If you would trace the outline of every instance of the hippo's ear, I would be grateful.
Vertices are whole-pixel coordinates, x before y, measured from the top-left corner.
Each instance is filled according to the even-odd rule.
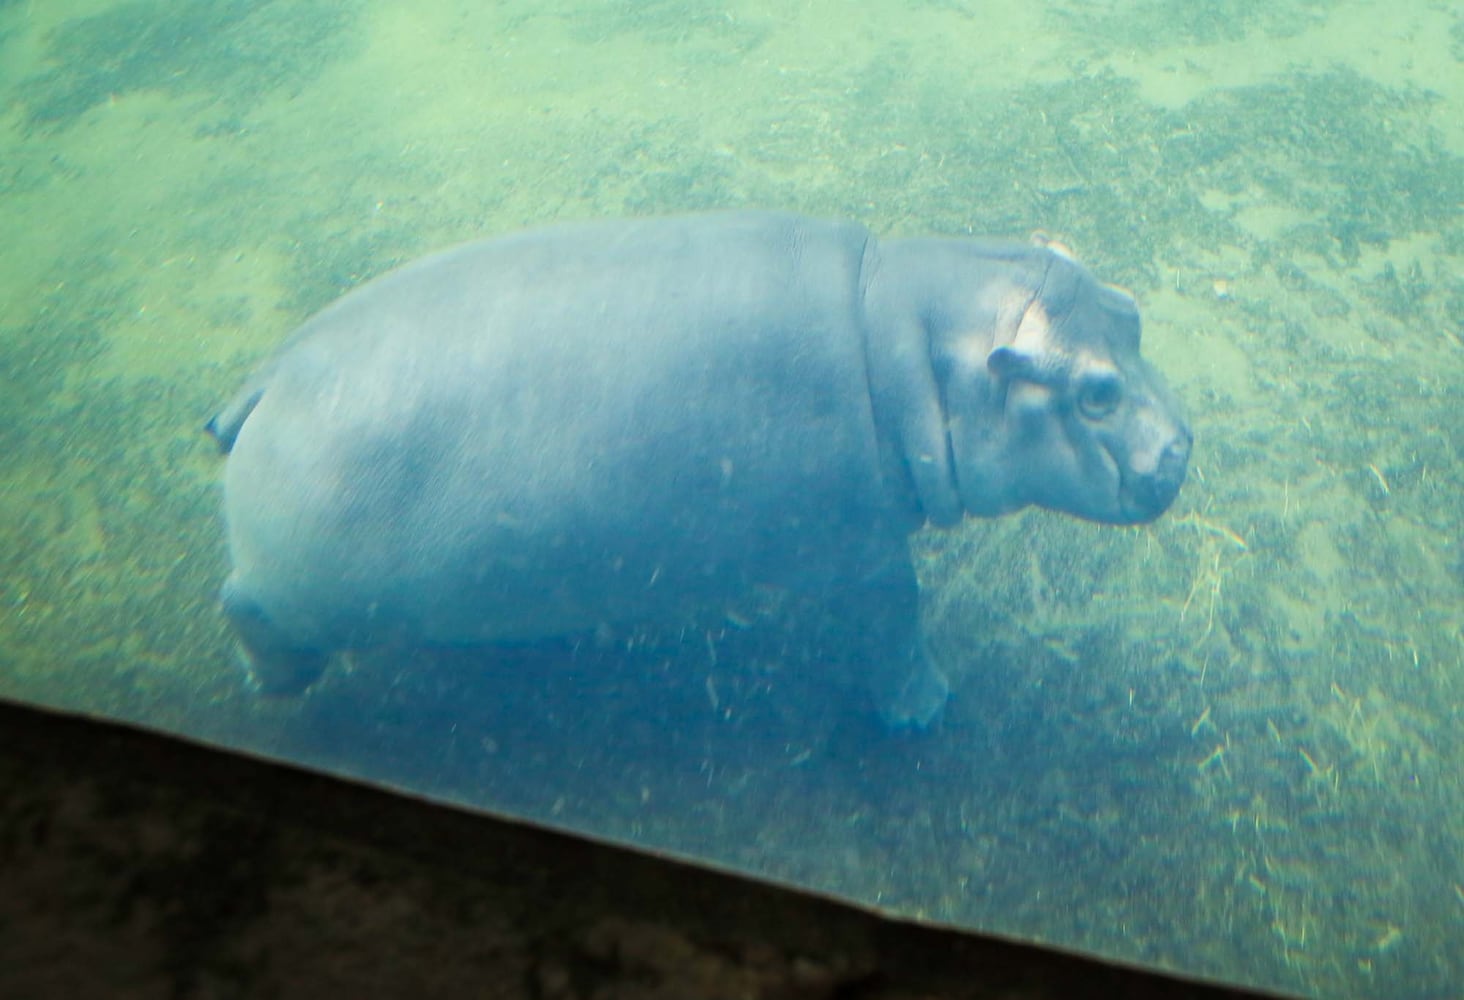
[[[1122,350],[1136,353],[1140,350],[1141,332],[1141,324],[1137,304],[1132,294],[1119,286],[1109,285],[1099,285],[1099,304],[1112,319],[1112,327],[1119,340],[1119,345]]]
[[[987,364],[988,371],[998,379],[1005,380],[1023,377],[1023,372],[1031,369],[1032,359],[1009,346],[1000,346],[993,349],[988,355]]]
[[[987,363],[988,372],[1001,381],[1020,381],[1050,386],[1060,379],[1061,372],[1052,363],[1052,355],[1036,353],[1013,346],[998,346],[989,353]]]
[[[1046,248],[1069,260],[1076,261],[1076,255],[1068,244],[1059,238],[1042,230],[1035,230],[1030,235],[1030,241],[1035,246]]]

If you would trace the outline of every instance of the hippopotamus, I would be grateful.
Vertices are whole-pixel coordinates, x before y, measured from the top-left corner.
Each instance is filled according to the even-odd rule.
[[[221,595],[257,688],[270,693],[304,692],[339,651],[514,644],[618,628],[673,627],[724,611],[751,588],[783,588],[823,608],[848,639],[837,657],[890,726],[928,727],[946,704],[949,684],[923,642],[908,536],[923,525],[948,526],[1033,505],[1123,526],[1152,521],[1171,505],[1185,476],[1192,435],[1170,390],[1140,354],[1140,318],[1132,296],[1100,282],[1059,245],[962,238],[877,239],[861,224],[772,212],[732,212],[553,225],[451,248],[371,279],[307,320],[206,426],[227,456],[224,506],[232,568]]]

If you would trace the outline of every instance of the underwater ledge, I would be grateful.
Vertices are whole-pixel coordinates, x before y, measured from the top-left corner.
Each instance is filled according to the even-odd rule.
[[[561,1000],[580,998],[743,998],[891,1000],[898,998],[1257,997],[1265,994],[1194,982],[992,937],[917,925],[830,900],[500,818],[445,807],[107,722],[63,715],[0,701],[0,995],[4,997],[158,996],[381,997],[483,996]]]

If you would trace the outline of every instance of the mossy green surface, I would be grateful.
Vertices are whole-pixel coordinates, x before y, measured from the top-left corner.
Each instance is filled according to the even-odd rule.
[[[304,86],[324,62],[350,47],[354,4],[339,0],[300,2],[277,0],[220,0],[210,3],[168,3],[155,0],[132,0],[69,19],[49,32],[44,42],[50,68],[23,81],[17,95],[30,125],[55,127],[72,123],[94,107],[132,93],[157,89],[174,95],[217,100],[234,112],[246,109],[267,91]]]
[[[907,913],[1209,976],[1318,995],[1433,996],[1460,990],[1464,925],[1464,540],[1464,329],[1464,122],[1457,13],[1411,3],[1366,31],[1368,10],[1316,3],[872,4],[860,7],[669,4],[347,5],[240,3],[0,5],[0,404],[0,694],[159,726],[805,885]],[[858,217],[881,233],[1058,233],[1105,277],[1134,289],[1145,309],[1145,350],[1186,399],[1198,440],[1190,478],[1173,512],[1147,529],[1106,529],[1035,512],[916,539],[931,644],[950,667],[956,694],[940,727],[922,736],[882,734],[821,675],[818,612],[759,594],[686,640],[651,635],[602,646],[353,658],[302,701],[262,699],[246,689],[213,597],[227,567],[218,514],[220,460],[199,430],[248,369],[305,316],[371,275],[445,243],[554,218],[768,205]]]

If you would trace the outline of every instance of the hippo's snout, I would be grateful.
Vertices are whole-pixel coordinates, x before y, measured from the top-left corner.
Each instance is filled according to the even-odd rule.
[[[1151,521],[1164,513],[1175,500],[1185,478],[1193,437],[1187,427],[1181,429],[1162,449],[1152,472],[1134,477],[1128,488],[1127,506],[1136,524]]]

